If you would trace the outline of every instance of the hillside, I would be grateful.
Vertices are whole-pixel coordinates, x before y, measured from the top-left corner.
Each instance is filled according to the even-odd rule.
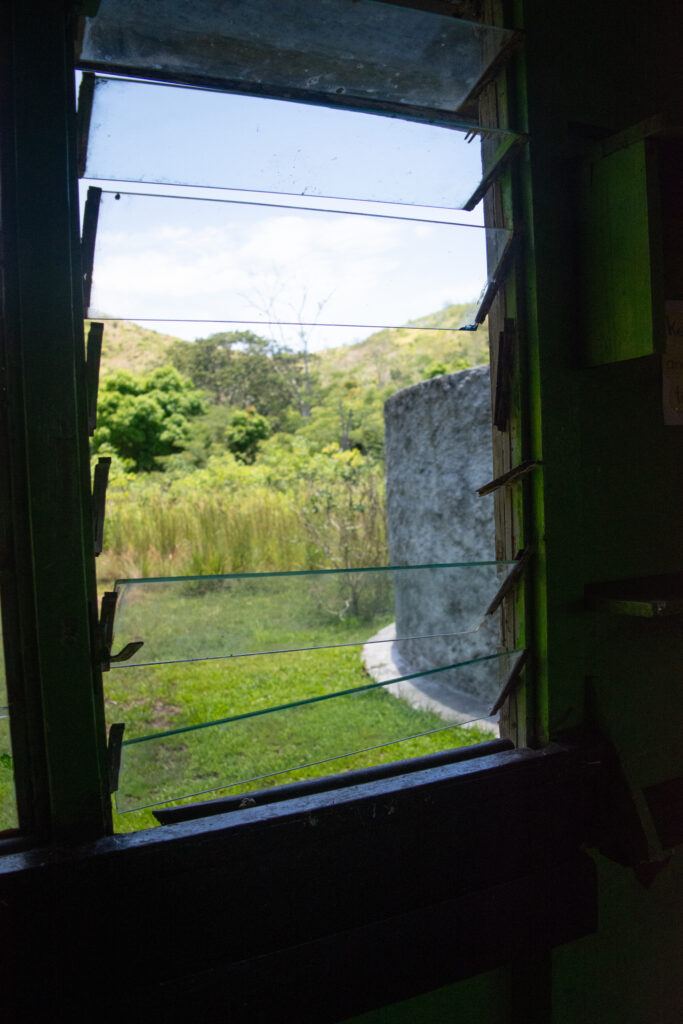
[[[393,383],[397,389],[419,381],[431,365],[442,362],[449,371],[488,362],[488,337],[486,324],[476,332],[424,330],[438,319],[439,325],[456,323],[466,306],[451,306],[446,310],[423,317],[406,328],[382,330],[353,345],[327,349],[316,354],[315,364],[324,385],[342,377],[351,378],[358,384],[383,388]],[[128,370],[136,374],[146,373],[165,362],[168,347],[175,339],[126,320],[105,321],[101,369],[101,377],[117,370]]]
[[[165,363],[167,347],[176,339],[171,336],[159,333],[129,321],[119,320],[105,320],[101,364],[101,376],[120,370],[127,370],[136,374],[143,374]],[[86,334],[90,322],[86,321]]]
[[[486,323],[476,331],[426,330],[436,321],[440,326],[458,323],[466,306],[452,306],[445,310],[424,317],[405,328],[382,330],[353,345],[327,349],[317,353],[316,367],[324,384],[340,377],[351,378],[361,385],[371,385],[381,388],[393,383],[397,390],[422,379],[429,367],[437,363],[445,365],[448,372],[488,362],[488,331]]]

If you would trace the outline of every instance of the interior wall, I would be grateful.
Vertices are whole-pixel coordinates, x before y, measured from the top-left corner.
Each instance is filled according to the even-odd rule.
[[[549,4],[544,0],[521,0],[511,6],[512,23],[526,32],[518,84],[524,121],[531,140],[521,166],[525,238],[528,365],[532,456],[544,462],[531,481],[538,552],[535,571],[536,605],[542,610],[534,626],[545,737],[556,738],[593,720],[614,745],[641,819],[650,858],[662,862],[639,874],[594,852],[600,879],[600,923],[597,933],[553,951],[551,1008],[538,1018],[558,1024],[672,1024],[683,1017],[682,943],[683,877],[681,849],[662,848],[643,798],[643,788],[681,777],[683,768],[680,738],[683,629],[676,618],[663,623],[613,619],[585,610],[584,587],[588,583],[682,570],[683,429],[662,424],[660,364],[656,356],[593,368],[582,366],[584,316],[579,297],[582,270],[578,257],[578,179],[580,160],[590,139],[625,129],[652,115],[680,110],[683,80],[683,18],[676,2],[647,5],[637,2]],[[362,1018],[363,1022],[523,1020],[498,972],[433,994]],[[482,1016],[471,1016],[475,988]],[[535,1006],[535,985],[530,982],[529,1007]]]
[[[680,851],[667,863],[643,797],[643,788],[682,776],[683,766],[680,739],[683,632],[677,619],[660,622],[613,619],[585,610],[582,600],[584,584],[668,572],[683,568],[683,476],[683,430],[663,425],[659,358],[653,357],[591,368],[582,366],[582,333],[592,310],[580,308],[581,268],[576,245],[576,187],[582,137],[595,128],[618,132],[654,114],[681,109],[681,8],[673,2],[646,7],[638,2],[556,5],[528,0],[517,8],[524,21],[530,148],[529,222],[535,259],[535,309],[531,329],[537,385],[535,399],[536,443],[545,468],[536,499],[543,512],[548,619],[546,643],[548,727],[552,737],[584,717],[587,679],[595,722],[614,744],[642,821],[651,859],[664,861],[647,888],[630,869],[597,857],[600,875],[600,926],[597,934],[554,952],[552,1021],[672,1023],[683,1015],[683,987],[680,976],[682,899]]]
[[[457,984],[444,987],[424,996],[408,1000],[353,1018],[353,1024],[415,1024],[423,1021],[432,1024],[486,1024],[501,1024],[510,1020],[509,1012],[511,979],[509,969],[500,969],[471,978]],[[352,1024],[348,1021],[343,1024]]]

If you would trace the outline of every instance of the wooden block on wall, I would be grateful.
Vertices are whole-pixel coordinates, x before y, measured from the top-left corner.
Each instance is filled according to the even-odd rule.
[[[596,365],[641,357],[662,351],[664,346],[664,300],[662,274],[660,201],[657,162],[657,143],[652,139],[642,138],[611,151],[605,142],[597,146],[583,164],[581,178],[580,294],[585,365]]]

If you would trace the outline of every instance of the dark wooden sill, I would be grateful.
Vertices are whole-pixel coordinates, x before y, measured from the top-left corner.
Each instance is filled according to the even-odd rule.
[[[153,813],[159,823],[164,825],[201,818],[254,806],[260,806],[319,793],[330,793],[335,790],[402,775],[406,775],[447,764],[471,760],[514,749],[513,743],[509,740],[500,738],[473,745],[357,770],[290,783],[242,794],[160,809]]]
[[[552,746],[540,751],[514,750],[166,826],[134,835],[110,837],[76,849],[52,848],[9,855],[0,867],[0,911],[8,938],[7,978],[16,1019],[111,1019],[129,1016],[172,1020],[329,1023],[527,956],[590,932],[596,926],[596,886],[593,865],[581,848],[595,816],[596,759],[570,747]],[[45,966],[40,987],[34,981],[38,962]]]

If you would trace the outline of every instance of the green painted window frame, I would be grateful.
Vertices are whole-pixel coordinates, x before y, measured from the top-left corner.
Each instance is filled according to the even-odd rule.
[[[86,372],[78,222],[76,118],[72,51],[78,25],[75,10],[68,15],[47,0],[39,0],[29,12],[20,0],[12,0],[2,15],[5,56],[2,89],[7,102],[3,104],[3,222],[5,245],[17,253],[6,269],[3,359],[7,389],[3,412],[3,442],[7,450],[8,479],[2,509],[8,554],[3,570],[3,620],[7,625],[6,640],[19,823],[25,843],[92,838],[112,832],[107,745],[98,643],[97,601],[93,547],[87,420]],[[487,218],[495,207],[509,223],[512,170],[509,166],[488,196]],[[514,273],[490,313],[508,315],[515,303]],[[523,597],[516,600],[509,628],[518,636]],[[508,723],[505,731],[518,739],[526,734]],[[504,540],[510,558],[515,537]]]

